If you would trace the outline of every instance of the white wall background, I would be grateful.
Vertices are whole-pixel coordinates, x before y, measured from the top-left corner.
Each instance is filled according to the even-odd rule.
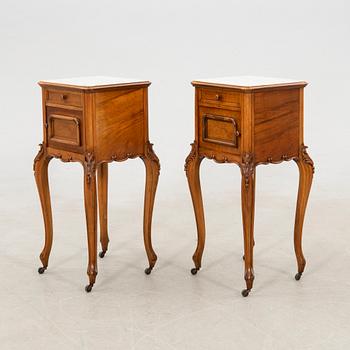
[[[170,206],[173,199],[180,196],[185,202],[190,200],[183,168],[183,164],[193,138],[193,88],[189,82],[196,78],[247,74],[304,79],[310,82],[305,92],[305,141],[316,164],[316,172],[311,201],[333,198],[350,198],[349,172],[350,130],[349,100],[350,60],[350,6],[347,0],[321,1],[205,1],[201,0],[183,1],[109,1],[105,0],[95,1],[19,1],[1,0],[0,11],[0,139],[1,167],[0,176],[1,220],[13,220],[23,227],[27,224],[21,221],[21,212],[34,205],[37,209],[37,217],[31,218],[41,225],[38,201],[32,171],[32,162],[42,138],[40,89],[36,82],[42,79],[90,75],[138,77],[151,80],[149,105],[150,113],[150,137],[160,158],[162,167],[158,195],[158,204],[167,201]],[[142,203],[144,175],[142,161],[132,161],[111,166],[111,202],[134,200]],[[297,186],[297,169],[292,163],[279,166],[261,167],[258,170],[257,203],[262,193],[286,197],[294,204]],[[225,193],[239,201],[240,175],[237,166],[219,165],[205,161],[202,174],[205,199],[219,197]],[[66,165],[56,161],[51,164],[52,195],[54,199],[62,199],[62,205],[72,199],[82,205],[82,171],[79,164]],[[182,208],[174,208],[176,215],[180,215]],[[2,249],[6,249],[6,242],[1,242]],[[212,193],[215,183],[216,193]]]

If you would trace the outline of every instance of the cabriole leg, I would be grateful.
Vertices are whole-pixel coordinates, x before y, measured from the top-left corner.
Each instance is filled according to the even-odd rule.
[[[299,185],[297,202],[295,219],[294,234],[294,246],[297,262],[298,268],[298,272],[295,276],[296,281],[300,279],[305,268],[306,262],[303,254],[302,247],[302,233],[305,213],[309,195],[312,183],[314,170],[314,164],[312,160],[309,156],[306,150],[307,146],[302,146],[301,153],[301,157],[295,160],[298,166],[299,170]]]
[[[51,205],[49,185],[48,178],[48,166],[50,161],[53,157],[48,156],[46,152],[46,147],[40,144],[40,149],[37,155],[34,160],[33,168],[38,191],[40,199],[45,230],[45,243],[42,251],[40,255],[40,259],[42,263],[42,267],[38,269],[39,274],[43,274],[48,266],[48,262],[52,246],[53,236],[52,214]]]
[[[144,242],[145,248],[149,263],[149,267],[145,269],[146,275],[150,274],[157,260],[157,256],[154,251],[152,245],[151,231],[152,223],[152,219],[155,196],[160,172],[160,165],[159,160],[153,150],[151,142],[147,142],[145,148],[145,154],[141,158],[145,164],[146,172],[145,197],[144,195],[144,219],[143,226],[144,238]]]
[[[194,275],[198,272],[201,267],[201,262],[204,248],[205,244],[205,225],[203,203],[201,190],[199,170],[201,162],[203,157],[199,156],[198,145],[195,141],[191,146],[192,146],[191,152],[186,159],[185,164],[185,170],[192,199],[195,214],[197,229],[197,245],[196,249],[192,258],[194,262],[195,267],[191,269],[191,273]]]

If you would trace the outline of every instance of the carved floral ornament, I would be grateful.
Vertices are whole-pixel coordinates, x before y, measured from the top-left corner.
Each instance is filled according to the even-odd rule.
[[[250,178],[254,173],[255,168],[254,159],[254,155],[251,153],[244,153],[242,157],[242,164],[240,165],[242,174],[243,178],[244,176],[245,188],[248,188],[249,186],[249,182]]]
[[[90,184],[91,180],[92,177],[95,171],[95,161],[94,154],[90,152],[88,152],[85,156],[85,165],[86,171],[87,183]]]

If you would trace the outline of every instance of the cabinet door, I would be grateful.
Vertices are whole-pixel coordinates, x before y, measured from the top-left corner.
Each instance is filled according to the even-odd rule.
[[[232,111],[223,109],[204,107],[199,107],[199,143],[201,147],[214,151],[237,154],[240,152],[241,122],[241,118],[240,111]]]
[[[46,115],[47,117],[47,127],[48,145],[51,147],[70,150],[70,151],[81,152],[83,147],[83,139],[82,116],[82,112],[80,111],[68,110],[60,108],[51,107],[47,107]]]

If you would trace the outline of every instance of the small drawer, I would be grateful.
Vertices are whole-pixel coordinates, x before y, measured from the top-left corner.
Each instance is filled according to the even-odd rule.
[[[75,111],[52,107],[47,107],[47,114],[46,112],[47,124],[46,122],[47,131],[48,145],[56,148],[60,148],[69,150],[74,151],[80,151],[82,147],[83,143],[82,136],[83,136],[82,119],[82,111]]]
[[[199,96],[199,103],[202,105],[214,106],[221,107],[221,106],[225,107],[240,108],[240,104],[241,96],[239,92],[229,91],[225,89],[215,88],[216,89],[205,88],[201,88]]]
[[[50,104],[51,103],[53,104],[67,106],[82,107],[82,94],[78,92],[65,91],[55,90],[48,90],[47,93],[46,101]]]

